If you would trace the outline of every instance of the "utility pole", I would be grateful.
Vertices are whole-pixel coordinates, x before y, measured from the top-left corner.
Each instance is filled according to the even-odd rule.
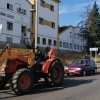
[[[38,31],[38,1],[40,0],[36,0],[36,4],[35,2],[36,9],[35,7],[36,11],[35,20],[35,47],[37,47],[37,43]]]

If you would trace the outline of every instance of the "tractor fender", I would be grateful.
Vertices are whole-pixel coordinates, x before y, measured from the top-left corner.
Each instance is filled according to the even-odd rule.
[[[52,63],[53,62],[56,60],[60,61],[60,60],[55,58],[51,58],[46,61],[44,63],[42,67],[42,73],[46,73],[47,74],[50,66]]]

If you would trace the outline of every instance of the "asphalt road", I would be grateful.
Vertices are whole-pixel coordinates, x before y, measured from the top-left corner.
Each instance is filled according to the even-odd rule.
[[[64,82],[63,83],[61,87],[54,87],[56,88],[49,87],[49,88],[42,82],[39,83],[39,85],[35,85],[32,89],[30,93],[31,94],[21,96],[17,96],[13,93],[10,91],[9,86],[6,86],[5,89],[0,91],[0,100],[100,100],[100,69],[98,69],[98,71],[96,75],[94,75],[91,73],[84,77],[80,76],[76,75],[78,76],[73,75],[71,76],[65,76]]]

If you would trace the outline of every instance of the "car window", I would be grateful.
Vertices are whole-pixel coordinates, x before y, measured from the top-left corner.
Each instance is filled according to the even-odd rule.
[[[72,65],[84,64],[86,64],[86,61],[82,60],[76,60],[72,62]]]
[[[91,61],[90,59],[91,65],[95,65],[95,64],[92,59]]]
[[[91,65],[91,63],[89,59],[87,62],[87,65]]]

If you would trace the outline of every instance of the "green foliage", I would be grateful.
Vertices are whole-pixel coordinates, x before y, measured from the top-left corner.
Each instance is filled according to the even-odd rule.
[[[83,32],[83,37],[87,39],[87,45],[86,48],[87,46],[87,51],[89,51],[89,48],[92,47],[99,47],[100,45],[100,20],[99,7],[98,9],[97,5],[95,1],[93,7],[88,13],[88,15],[84,22],[84,26],[82,27],[81,28],[82,34]]]
[[[100,44],[100,33],[99,20],[100,22],[99,8],[97,6],[96,1],[93,6],[93,8],[90,12],[87,20],[86,21],[86,25],[88,36],[88,38],[89,42],[88,40],[89,44],[88,46],[91,47],[98,47]]]
[[[25,43],[27,49],[33,49],[34,52],[35,50],[35,39],[34,39],[31,44],[27,43]]]

